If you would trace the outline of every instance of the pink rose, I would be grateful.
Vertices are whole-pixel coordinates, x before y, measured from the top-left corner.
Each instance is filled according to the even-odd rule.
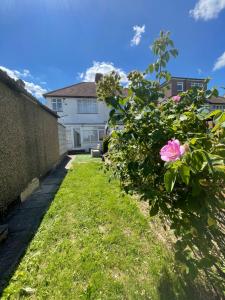
[[[164,161],[175,161],[179,159],[185,152],[186,150],[185,146],[180,145],[180,144],[179,140],[174,140],[176,139],[168,141],[168,144],[161,148],[160,152],[161,158]]]
[[[181,98],[178,94],[177,96],[173,96],[172,98],[174,102],[178,103],[180,100]]]

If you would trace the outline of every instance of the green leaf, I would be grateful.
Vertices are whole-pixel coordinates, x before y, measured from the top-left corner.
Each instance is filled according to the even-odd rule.
[[[155,203],[152,207],[151,205],[150,214],[151,218],[152,217],[158,214],[159,210],[159,206],[158,203]]]
[[[199,266],[203,268],[210,268],[213,264],[213,260],[207,257],[202,258],[199,262]]]
[[[185,115],[181,115],[180,118],[181,121],[185,121],[189,118]]]
[[[175,58],[178,54],[178,53],[177,49],[174,49],[170,50],[171,56],[172,54]]]
[[[215,145],[215,148],[214,153],[224,158],[225,158],[225,145],[223,144],[219,144]]]
[[[155,67],[156,72],[158,72],[159,68],[159,63],[155,63],[154,67]]]
[[[177,175],[175,171],[171,169],[167,170],[167,171],[164,176],[164,182],[167,192],[172,192],[173,189],[176,181],[176,177]]]
[[[150,64],[148,69],[150,73],[153,73],[154,71],[154,64]]]
[[[208,119],[214,116],[218,116],[222,114],[223,113],[219,110],[215,110],[206,115],[204,119]]]
[[[205,166],[204,161],[205,163],[205,157],[201,150],[196,150],[194,151],[193,152],[191,158],[191,165],[194,170],[199,171],[203,170],[204,166]]]
[[[216,124],[212,130],[212,132],[214,132],[218,129],[220,128],[222,123],[225,122],[225,113],[222,113],[218,119],[217,120]]]
[[[194,145],[195,143],[196,145],[197,139],[198,138],[193,138],[190,140],[190,144]]]
[[[189,184],[190,176],[190,167],[189,167],[186,165],[182,165],[180,168],[180,174],[183,182],[187,185]]]
[[[212,95],[215,97],[218,97],[219,95],[219,93],[217,89],[215,87],[212,91]]]
[[[222,176],[225,180],[225,165],[217,165],[215,166],[214,167],[214,171],[219,174],[220,177],[222,178]]]
[[[205,151],[201,151],[204,153],[204,157],[205,157],[208,164],[209,168],[210,169],[213,174],[214,172],[212,160],[210,157],[210,154]]]
[[[209,216],[207,222],[209,227],[210,226],[216,225],[216,220]]]
[[[109,116],[110,116],[111,119],[115,113],[115,109],[112,109],[110,112]]]

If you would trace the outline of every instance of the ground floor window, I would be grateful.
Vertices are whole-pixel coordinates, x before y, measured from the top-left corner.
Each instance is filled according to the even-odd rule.
[[[218,109],[224,111],[225,109],[225,105],[213,105],[213,109]]]
[[[105,130],[101,129],[98,131],[99,137],[99,141],[103,141],[104,136],[105,134]]]
[[[67,139],[68,147],[72,149],[89,149],[92,147],[97,146],[97,144],[101,144],[103,140],[105,135],[105,131],[104,126],[68,126],[66,131],[67,135]]]
[[[84,130],[83,133],[83,143],[90,144],[97,142],[98,142],[98,130]]]
[[[104,129],[95,129],[89,130],[83,129],[82,131],[83,143],[86,144],[91,144],[96,143],[103,140],[104,136]]]

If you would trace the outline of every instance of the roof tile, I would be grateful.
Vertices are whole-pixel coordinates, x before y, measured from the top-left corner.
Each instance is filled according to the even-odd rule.
[[[45,97],[53,96],[54,97],[63,97],[82,98],[97,98],[96,90],[96,86],[95,82],[84,82],[76,84],[67,87],[49,92],[43,95]]]

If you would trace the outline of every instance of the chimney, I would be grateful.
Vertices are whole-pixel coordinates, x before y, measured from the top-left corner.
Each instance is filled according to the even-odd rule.
[[[100,81],[98,80],[102,80],[101,79],[103,76],[104,75],[100,73],[96,73],[95,76],[95,83],[98,83]]]

